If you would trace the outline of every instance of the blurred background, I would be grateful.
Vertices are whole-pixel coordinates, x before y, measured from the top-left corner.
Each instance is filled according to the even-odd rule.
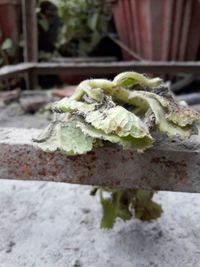
[[[200,32],[199,28],[200,16],[200,1],[196,0],[92,0],[51,0],[47,1],[41,0],[0,0],[0,105],[6,107],[16,101],[23,103],[18,107],[21,113],[26,112],[36,113],[47,101],[72,94],[77,84],[84,79],[97,77],[112,78],[121,71],[134,70],[152,76],[160,76],[166,81],[177,96],[190,104],[197,105],[200,101]]]

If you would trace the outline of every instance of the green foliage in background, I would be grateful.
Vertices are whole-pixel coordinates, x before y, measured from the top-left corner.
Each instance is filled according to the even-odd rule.
[[[63,54],[69,54],[73,56],[85,56],[98,44],[101,39],[107,32],[108,22],[111,16],[110,3],[106,0],[95,0],[97,1],[89,0],[79,0],[75,1],[71,0],[59,0],[59,14],[63,22],[63,25],[61,29],[57,45],[60,50]]]
[[[0,43],[0,67],[4,67],[3,66],[12,64],[14,61],[16,53],[16,48],[12,40],[13,39],[7,38]],[[1,81],[0,84],[0,90],[4,90],[5,89],[5,85],[4,82]],[[2,32],[0,29],[0,40],[2,37]]]
[[[14,45],[12,40],[10,38],[6,38],[0,45],[0,66],[8,65],[12,62],[12,58],[13,59],[15,55],[16,49]],[[0,29],[0,39],[2,36],[2,32]]]
[[[107,0],[75,0],[59,0],[57,2],[58,14],[60,17],[62,25],[60,28],[56,45],[57,49],[62,55],[67,56],[87,56],[106,34],[108,29],[108,23],[111,17],[111,11],[110,2]],[[38,21],[39,25],[43,28],[44,32],[49,30],[48,19],[44,14],[40,14]],[[43,1],[38,1],[39,6]]]

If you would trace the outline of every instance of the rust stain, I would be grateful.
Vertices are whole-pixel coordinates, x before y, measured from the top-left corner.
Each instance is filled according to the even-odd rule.
[[[57,172],[56,171],[52,171],[52,175],[55,176],[57,175]]]
[[[41,176],[46,176],[46,172],[44,168],[42,170],[38,172],[38,175]]]
[[[165,158],[167,157],[156,157],[151,160],[152,165],[153,164],[159,164],[163,166],[165,168],[169,169],[169,173],[168,171],[169,176],[172,176],[179,179],[180,180],[187,180],[187,167],[185,162],[183,161],[185,160],[179,161],[175,161],[167,159]]]
[[[109,162],[105,162],[104,167],[106,168],[104,169],[109,169],[110,167],[110,163]]]
[[[85,180],[87,181],[88,180],[86,176],[80,176],[79,179],[79,180],[82,184]]]
[[[22,166],[21,169],[24,176],[25,177],[32,177],[33,176],[30,166],[27,164],[26,164]]]

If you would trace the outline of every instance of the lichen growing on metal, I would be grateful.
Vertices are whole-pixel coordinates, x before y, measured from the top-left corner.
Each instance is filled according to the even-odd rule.
[[[200,114],[177,102],[168,88],[159,77],[151,79],[141,74],[133,72],[126,72],[118,75],[111,81],[104,79],[92,79],[81,82],[72,96],[64,98],[56,103],[52,104],[52,109],[55,114],[54,120],[34,142],[35,145],[45,151],[50,152],[61,151],[70,155],[82,154],[86,153],[99,146],[107,145],[112,142],[119,145],[126,149],[133,149],[142,152],[153,146],[155,140],[154,133],[159,132],[166,135],[166,138],[177,138],[184,139],[198,133],[196,124],[200,122]],[[111,228],[117,216],[125,220],[130,219],[134,213],[137,218],[144,220],[154,219],[160,216],[162,210],[159,204],[152,201],[153,193],[148,191],[142,190],[106,189],[110,194],[110,198],[104,198],[102,189],[100,189],[101,202],[104,210],[104,215],[101,223],[102,227]]]

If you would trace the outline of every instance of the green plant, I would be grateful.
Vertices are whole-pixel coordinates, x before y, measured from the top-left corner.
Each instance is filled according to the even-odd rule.
[[[0,66],[7,65],[11,63],[13,58],[14,58],[16,50],[15,46],[14,46],[13,42],[10,38],[6,38],[0,45]],[[0,39],[2,35],[1,29],[0,32]]]
[[[49,29],[49,23],[47,17],[43,14],[40,13],[38,17],[38,23],[44,31],[48,31]]]
[[[149,221],[160,217],[163,211],[160,204],[157,203],[152,200],[154,192],[148,190],[138,189],[123,189],[99,188],[95,188],[91,191],[91,195],[95,195],[98,189],[100,193],[100,199],[103,210],[103,216],[101,222],[101,228],[105,228],[109,229],[113,227],[117,217],[125,221],[130,219],[134,216],[138,219],[145,221]],[[109,197],[104,198],[104,192],[109,193]]]
[[[158,132],[166,135],[166,138],[177,138],[184,139],[198,133],[196,123],[200,123],[200,114],[177,102],[162,80],[158,78],[149,79],[143,75],[133,72],[126,72],[118,75],[111,81],[104,79],[93,79],[84,81],[80,83],[75,92],[71,97],[64,98],[58,102],[52,104],[52,109],[55,113],[55,117],[53,121],[35,141],[36,146],[45,151],[50,152],[61,151],[69,155],[84,154],[99,146],[107,145],[113,143],[121,146],[125,149],[133,149],[139,152],[144,151],[154,145],[155,140],[153,133]],[[130,219],[134,213],[135,217],[144,220],[148,220],[155,219],[161,215],[162,211],[161,206],[153,201],[153,192],[137,189],[127,189],[99,188],[100,196],[104,214],[102,219],[101,226],[105,228],[111,228],[118,217],[124,220]],[[104,190],[110,194],[110,198],[105,198],[103,194]],[[93,192],[93,196],[98,189],[97,187]]]
[[[14,61],[16,52],[16,48],[13,43],[12,39],[8,38],[7,38],[1,43],[0,44],[0,67],[11,64]],[[1,81],[0,84],[0,91],[5,89],[5,85],[4,82]],[[0,29],[0,40],[2,37],[2,32]]]
[[[57,46],[61,53],[65,55],[80,56],[86,56],[98,43],[101,39],[107,32],[108,22],[111,16],[110,4],[108,0],[99,0],[95,1],[91,0],[60,0],[58,4],[59,14],[63,22],[58,40]]]

